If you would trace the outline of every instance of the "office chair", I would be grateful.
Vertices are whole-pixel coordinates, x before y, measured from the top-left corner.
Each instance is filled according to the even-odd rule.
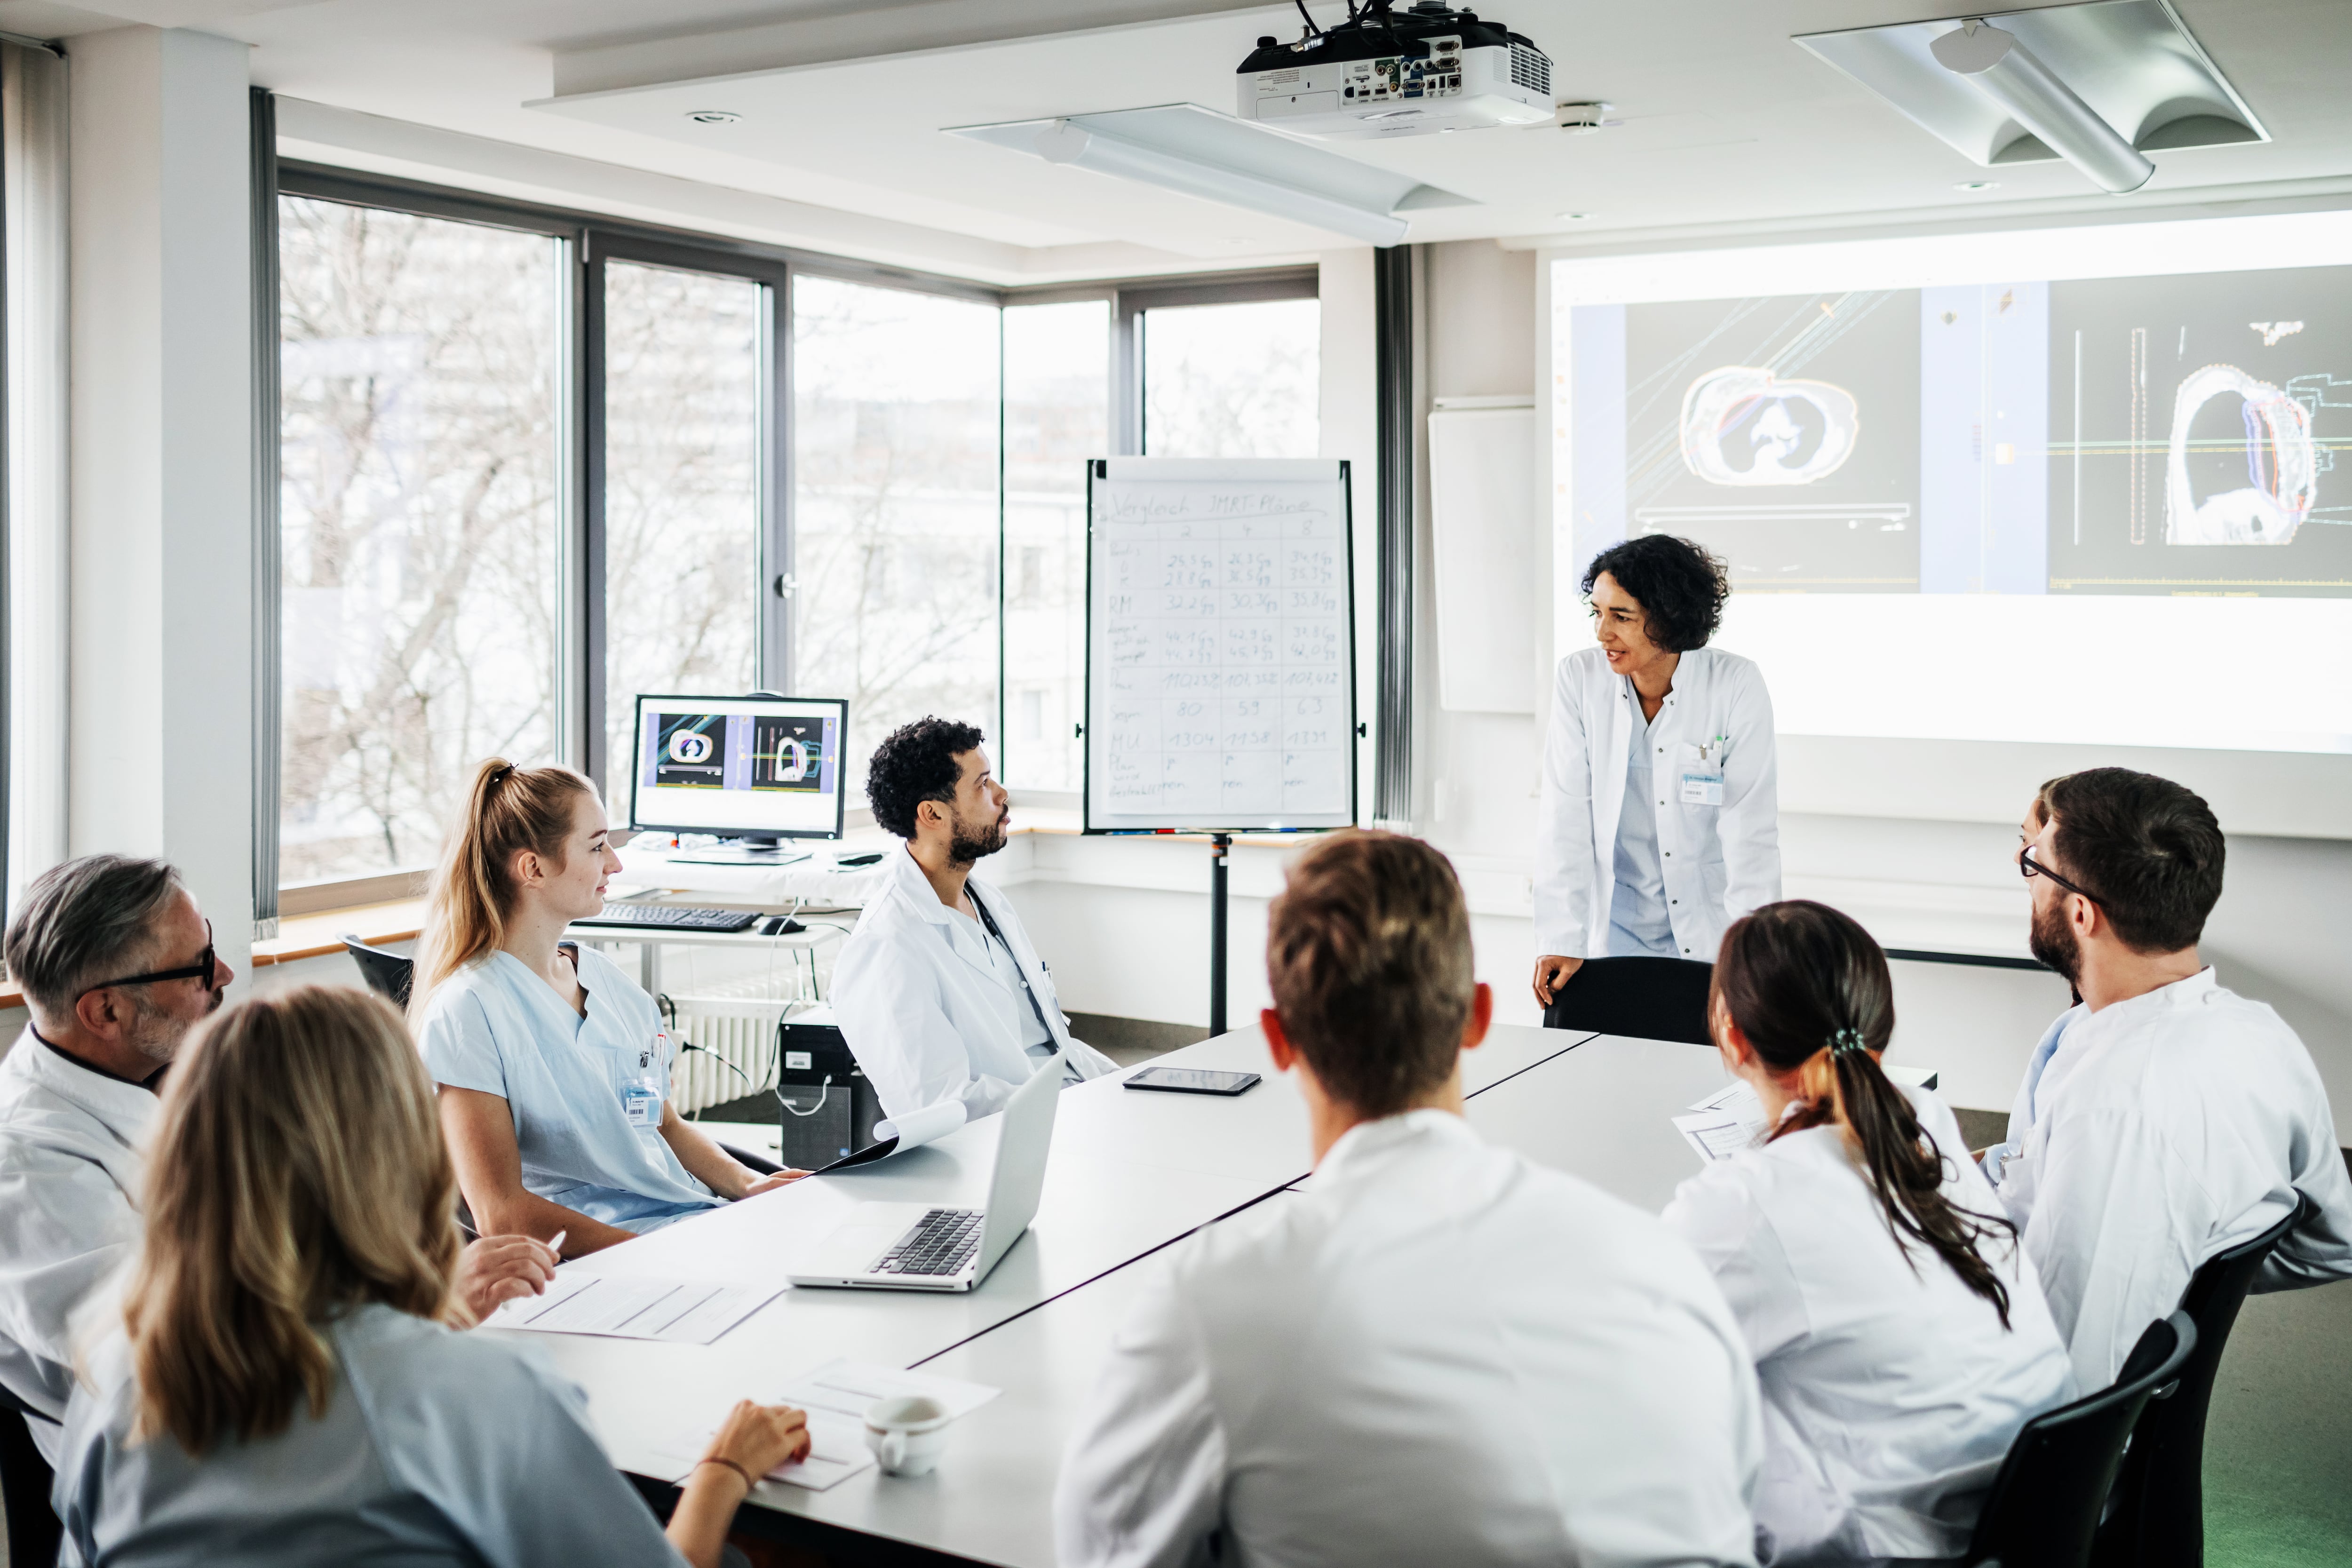
[[[1712,964],[1690,960],[1644,956],[1588,959],[1557,992],[1543,1016],[1543,1026],[1702,1045],[1713,1044],[1706,1022]]]
[[[0,1505],[5,1505],[7,1563],[27,1568],[56,1563],[61,1546],[62,1526],[50,1503],[54,1472],[32,1440],[28,1423],[50,1419],[31,1410],[10,1391],[0,1386]]]
[[[358,966],[367,985],[391,1001],[395,1007],[405,1009],[409,1000],[415,967],[413,960],[365,943],[359,937],[346,933],[341,939]]]
[[[1999,1470],[1961,1563],[1972,1568],[2084,1568],[2090,1563],[2101,1517],[2124,1458],[2125,1447],[2149,1403],[2173,1393],[2183,1367],[2198,1347],[2198,1332],[2187,1313],[2177,1311],[2146,1330],[2113,1386],[2037,1416],[2021,1426]]]
[[[2139,1419],[2115,1494],[2115,1505],[2099,1537],[2098,1562],[2123,1568],[2199,1568],[2202,1562],[2201,1449],[2210,1396],[2226,1342],[2246,1295],[2272,1251],[2304,1217],[2308,1201],[2299,1194],[2294,1212],[2261,1235],[2213,1257],[2194,1273],[2179,1308],[2196,1326],[2197,1342],[2173,1397],[2149,1405]]]

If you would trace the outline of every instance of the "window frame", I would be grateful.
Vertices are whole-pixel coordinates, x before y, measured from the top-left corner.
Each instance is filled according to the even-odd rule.
[[[558,752],[604,788],[616,760],[607,755],[607,637],[604,266],[614,261],[751,280],[762,288],[761,363],[758,677],[767,689],[793,689],[794,513],[793,295],[797,278],[807,276],[1005,307],[1101,299],[1109,301],[1113,327],[1105,382],[1113,455],[1136,455],[1142,447],[1140,318],[1152,308],[1319,297],[1319,270],[1311,265],[1184,276],[1005,287],[318,163],[272,158],[257,161],[256,191],[270,191],[269,231],[275,238],[277,195],[384,210],[536,235],[559,241],[559,396]],[[276,894],[272,914],[318,911],[422,889],[423,869],[412,868],[307,884],[280,883],[278,852],[282,758],[277,581],[282,542],[276,486],[256,496],[257,561],[257,615],[269,620],[257,643],[257,698],[268,694],[255,750],[257,902],[266,887]],[[1003,631],[1008,590],[1003,513],[1004,455],[999,439],[995,731],[1007,725]],[[280,321],[277,308],[256,310],[257,359],[278,364]],[[270,473],[282,435],[282,406],[271,375],[259,426],[270,434]],[[274,244],[269,292],[276,294]]]

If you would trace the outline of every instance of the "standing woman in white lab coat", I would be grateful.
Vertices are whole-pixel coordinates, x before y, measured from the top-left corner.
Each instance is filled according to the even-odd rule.
[[[1762,674],[1748,659],[1707,647],[1730,589],[1722,563],[1688,540],[1650,534],[1616,544],[1596,555],[1582,578],[1598,643],[1559,661],[1544,758],[1533,890],[1537,1002],[1545,1006],[1588,957],[1651,955],[1709,962],[1731,920],[1780,896],[1774,721]]]
[[[1715,963],[1709,1024],[1727,1069],[1754,1089],[1769,1131],[1759,1146],[1715,1163],[1683,1184],[1663,1215],[1716,1276],[1756,1362],[1765,1402],[1765,1458],[1755,1498],[1759,1561],[1769,1566],[1952,1558],[1965,1551],[1982,1503],[2019,1428],[2073,1393],[2072,1363],[2016,1230],[1969,1153],[1951,1111],[1931,1091],[1896,1087],[1878,1064],[1894,1027],[1891,980],[1883,950],[1847,915],[1815,902],[1772,903],[1732,923]]]

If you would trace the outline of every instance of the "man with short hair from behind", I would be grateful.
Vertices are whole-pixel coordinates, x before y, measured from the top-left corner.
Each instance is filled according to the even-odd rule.
[[[2269,1007],[2225,990],[2198,952],[2205,921],[2222,890],[2225,839],[2206,802],[2175,782],[2123,769],[2101,767],[2044,784],[2021,825],[2019,863],[2032,888],[2031,948],[2036,956],[2071,982],[2081,1000],[2053,1023],[2032,1054],[2003,1142],[1986,1152],[1983,1164],[2021,1232],[2084,1391],[2108,1385],[2147,1324],[2176,1309],[2195,1269],[2218,1253],[2266,1231],[2308,1199],[2311,1212],[2274,1251],[2253,1289],[2272,1291],[2352,1277],[2352,1193],[2324,1084],[2300,1037]]]
[[[1761,1452],[1759,1390],[1746,1347],[1720,1292],[1695,1255],[1657,1220],[1575,1178],[1487,1145],[1465,1123],[1459,1054],[1485,1037],[1492,993],[1474,981],[1467,908],[1450,864],[1426,843],[1391,834],[1347,832],[1302,855],[1271,910],[1266,957],[1275,1004],[1260,1019],[1276,1068],[1295,1073],[1309,1112],[1316,1174],[1303,1192],[1278,1194],[1174,1247],[1115,1340],[1090,1407],[1071,1438],[1055,1500],[1059,1559],[1068,1568],[1140,1568],[1224,1560],[1273,1568],[1399,1563],[1751,1564],[1750,1502]]]
[[[31,1023],[0,1062],[0,1381],[28,1407],[53,1418],[28,1421],[37,1444],[54,1462],[63,1413],[73,1384],[71,1321],[83,1301],[135,1250],[142,1228],[136,1203],[145,1172],[145,1142],[164,1077],[192,1027],[221,1006],[235,972],[215,954],[212,929],[176,869],[163,861],[102,853],[68,861],[34,879],[5,938],[9,974],[24,991]],[[478,1314],[508,1297],[541,1289],[554,1261],[525,1237],[499,1237],[469,1246],[460,1268],[460,1295]]]

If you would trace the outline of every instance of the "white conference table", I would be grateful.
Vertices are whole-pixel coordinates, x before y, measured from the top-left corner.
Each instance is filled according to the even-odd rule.
[[[680,1436],[714,1426],[737,1397],[769,1397],[793,1377],[838,1357],[927,1370],[995,1385],[1000,1396],[960,1422],[942,1468],[922,1479],[890,1479],[871,1468],[821,1493],[763,1481],[751,1501],[783,1519],[745,1514],[738,1525],[855,1561],[929,1556],[1011,1565],[1052,1564],[1050,1497],[1061,1451],[1126,1305],[1154,1272],[1140,1260],[1193,1230],[1258,1201],[1288,1202],[1310,1159],[1307,1111],[1291,1078],[1276,1074],[1255,1027],[1158,1058],[1159,1064],[1258,1071],[1267,1081],[1237,1099],[1127,1091],[1122,1073],[1063,1091],[1041,1206],[1030,1230],[978,1290],[962,1294],[793,1289],[707,1348],[549,1333],[527,1337],[586,1391],[601,1437],[622,1469],[663,1481],[681,1476]],[[1504,1026],[1464,1059],[1468,1119],[1487,1137],[1654,1210],[1698,1163],[1668,1119],[1725,1081],[1715,1052],[1705,1047]],[[783,1282],[794,1258],[861,1201],[984,1202],[998,1118],[871,1167],[803,1181],[566,1266],[567,1273]]]

